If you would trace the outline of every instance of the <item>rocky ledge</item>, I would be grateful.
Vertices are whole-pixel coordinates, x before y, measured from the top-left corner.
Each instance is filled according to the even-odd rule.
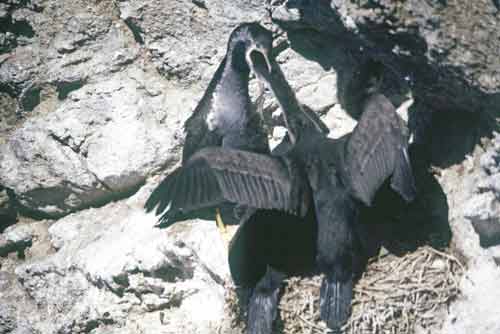
[[[399,220],[398,234],[413,227],[412,244],[437,246],[457,256],[468,269],[459,283],[460,295],[440,311],[440,325],[432,333],[468,333],[495,334],[500,332],[497,301],[500,297],[500,164],[499,106],[500,102],[500,12],[495,1],[318,1],[194,1],[110,1],[10,0],[0,3],[0,333],[240,333],[228,327],[224,293],[228,278],[225,250],[213,222],[189,221],[162,232],[153,228],[154,218],[143,213],[142,205],[155,184],[178,163],[183,140],[182,125],[198,101],[223,56],[228,33],[242,21],[259,21],[275,33],[275,55],[300,101],[324,120],[334,137],[343,134],[356,124],[352,101],[356,98],[355,79],[367,64],[375,64],[383,73],[382,88],[408,121],[413,138],[412,155],[419,187],[419,201],[405,213],[388,218]],[[280,125],[277,102],[267,95],[264,114],[273,125]],[[376,219],[389,219],[376,213]]]

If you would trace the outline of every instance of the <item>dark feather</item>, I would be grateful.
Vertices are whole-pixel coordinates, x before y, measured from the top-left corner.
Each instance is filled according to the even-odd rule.
[[[184,164],[195,152],[201,148],[211,146],[220,146],[223,138],[214,132],[208,129],[205,119],[211,107],[211,103],[215,89],[221,78],[226,62],[226,56],[221,62],[209,84],[202,98],[193,112],[193,113],[186,121],[184,125],[186,136],[183,148],[183,155],[182,160]]]
[[[411,167],[407,158],[408,141],[406,127],[395,111],[394,107],[389,100],[382,95],[373,95],[365,101],[363,113],[358,123],[346,145],[345,150],[343,177],[352,194],[366,205],[370,205],[376,192],[386,179],[393,175],[391,186],[407,201],[413,200],[416,192]]]
[[[184,166],[177,169],[171,174],[165,178],[152,194],[146,203],[147,212],[158,206],[156,213],[165,215],[162,219],[173,218],[177,215],[181,215],[197,210],[227,202],[262,209],[276,209],[295,214],[303,214],[300,210],[303,181],[297,177],[299,173],[285,163],[283,159],[250,152],[216,147],[202,149],[193,155]],[[170,202],[171,206],[168,211],[164,212]]]

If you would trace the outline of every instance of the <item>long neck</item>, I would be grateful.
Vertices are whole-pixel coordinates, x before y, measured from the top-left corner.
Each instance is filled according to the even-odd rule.
[[[238,50],[229,50],[222,70],[220,76],[215,84],[213,93],[211,96],[211,100],[213,111],[217,114],[218,130],[223,132],[223,136],[228,136],[233,132],[241,135],[241,132],[246,126],[250,111],[250,100],[248,88],[249,72],[240,62]]]
[[[323,127],[319,123],[320,121],[314,119],[305,112],[300,105],[293,91],[289,85],[285,77],[278,64],[273,61],[272,64],[272,71],[271,75],[265,78],[283,111],[285,122],[291,137],[292,143],[296,144],[296,142],[303,139],[306,140],[311,135],[322,135],[323,131]],[[300,135],[304,132],[307,132],[307,134]]]
[[[227,54],[227,61],[228,65],[232,67],[236,72],[243,74],[249,75],[250,69],[248,64],[246,60],[246,47],[244,42],[240,41],[229,47]]]
[[[235,55],[229,55],[221,76],[217,89],[217,91],[224,91],[224,94],[217,94],[221,103],[220,108],[223,108],[225,113],[239,115],[243,118],[242,113],[246,115],[249,111],[250,107],[250,101],[248,85],[249,81],[249,70],[247,70],[240,64],[235,66]]]

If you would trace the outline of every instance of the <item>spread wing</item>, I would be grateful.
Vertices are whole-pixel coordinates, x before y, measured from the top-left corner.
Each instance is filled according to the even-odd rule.
[[[412,170],[408,155],[408,131],[402,120],[397,114],[393,105],[385,96],[378,94],[370,97],[365,102],[362,115],[357,125],[346,144],[345,149],[345,180],[354,196],[367,205],[370,205],[377,190],[387,178],[391,177],[391,187],[407,201],[411,201],[415,196],[416,192]]]
[[[202,149],[193,155],[184,166],[180,167],[166,177],[153,192],[147,201],[145,207],[148,212],[156,208],[156,215],[163,215],[160,219],[161,223],[166,223],[177,216],[183,215],[190,212],[228,202],[261,209],[277,209],[299,215],[305,214],[306,209],[303,199],[307,190],[307,183],[303,182],[300,171],[290,160],[276,158],[266,155],[237,150],[218,147],[211,147]]]

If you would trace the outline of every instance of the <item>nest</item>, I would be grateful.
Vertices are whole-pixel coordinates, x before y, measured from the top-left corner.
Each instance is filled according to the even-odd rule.
[[[343,334],[405,334],[414,333],[416,328],[431,329],[442,324],[442,313],[447,305],[459,294],[459,280],[464,271],[462,264],[452,255],[425,246],[403,256],[387,255],[370,260],[362,278],[355,284],[351,318],[342,330]],[[303,278],[295,277],[288,279],[279,304],[279,318],[276,322],[274,333],[295,334],[316,334],[331,333],[319,317],[319,294],[322,276],[314,276]],[[234,291],[229,290],[227,301],[228,310],[231,315],[233,328],[244,328],[244,318],[238,305]]]

